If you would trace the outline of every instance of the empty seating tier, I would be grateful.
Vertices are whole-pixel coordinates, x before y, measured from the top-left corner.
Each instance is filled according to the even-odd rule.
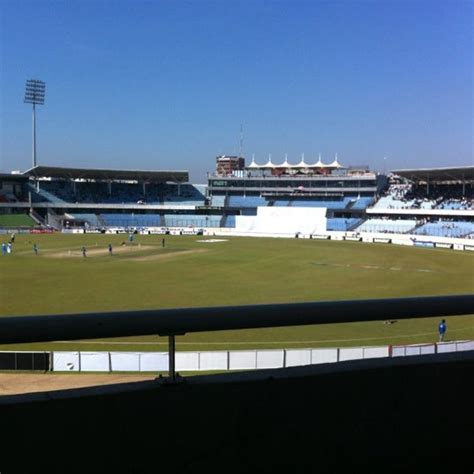
[[[390,219],[372,218],[374,219],[369,219],[355,229],[354,230],[358,232],[388,233],[408,233],[416,227],[417,221],[413,219],[404,219],[394,220]]]
[[[424,224],[417,228],[413,233],[419,235],[428,235],[446,237],[462,238],[467,236],[474,232],[474,222],[456,221],[439,221],[437,222],[432,222]]]

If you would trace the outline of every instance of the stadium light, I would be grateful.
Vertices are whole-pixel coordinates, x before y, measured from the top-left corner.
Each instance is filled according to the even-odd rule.
[[[36,105],[43,105],[45,97],[45,82],[38,80],[34,79],[30,79],[26,81],[24,102],[28,103],[33,105],[32,118],[32,157],[33,167],[37,166],[36,165]]]

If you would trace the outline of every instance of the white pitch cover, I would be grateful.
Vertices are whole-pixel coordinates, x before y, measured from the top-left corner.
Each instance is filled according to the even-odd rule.
[[[293,236],[298,233],[305,234],[320,234],[326,231],[326,208],[294,207],[269,207],[257,207],[257,216],[236,216],[236,231],[241,232],[252,232],[268,234],[284,234]]]

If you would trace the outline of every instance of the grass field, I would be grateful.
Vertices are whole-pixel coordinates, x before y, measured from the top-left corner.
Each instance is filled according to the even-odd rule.
[[[165,236],[166,246],[162,249],[161,236],[137,236],[131,245],[125,235],[80,234],[72,235],[52,235],[17,235],[13,254],[0,258],[0,315],[4,316],[181,307],[250,304],[473,293],[474,289],[474,255],[448,250],[300,239],[228,238],[224,241],[209,243],[204,236]],[[211,350],[261,348],[350,346],[429,342],[437,340],[437,319],[408,320],[386,325],[381,322],[344,324],[189,334],[177,338],[177,350]],[[166,350],[166,339],[148,336],[108,340],[0,346],[0,350],[20,349],[89,350]],[[474,339],[474,316],[448,318],[447,339]],[[113,243],[114,253],[111,257],[107,251],[107,243]],[[39,246],[39,255],[35,256],[32,250],[33,242]],[[88,256],[83,258],[79,248],[87,246]]]
[[[35,225],[35,221],[27,214],[0,214],[0,226],[3,228],[14,227],[12,228],[24,227],[29,228],[27,227],[32,227]]]

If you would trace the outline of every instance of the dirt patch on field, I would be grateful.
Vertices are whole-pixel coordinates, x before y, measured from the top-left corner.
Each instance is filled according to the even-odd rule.
[[[204,253],[208,252],[208,249],[190,249],[192,250],[187,250],[170,252],[161,254],[157,253],[158,254],[147,255],[134,257],[131,255],[126,260],[143,261],[152,261],[170,259],[185,255]]]
[[[127,260],[140,261],[150,261],[170,259],[185,255],[208,252],[210,249],[203,249],[175,250],[167,249],[164,251],[161,247],[150,245],[127,245],[123,246],[117,246],[113,248],[113,255],[123,255]],[[76,249],[56,251],[45,253],[44,256],[48,258],[84,258],[81,249]],[[108,247],[89,247],[87,250],[87,258],[91,257],[104,256],[108,255]],[[143,255],[143,252],[149,252],[153,251],[155,252]]]
[[[83,374],[79,375],[67,374],[23,374],[0,374],[0,396],[5,395],[10,395],[27,393],[42,392],[104,385],[133,382],[153,380],[157,375],[150,375],[146,376],[142,375],[92,374]]]
[[[147,251],[158,248],[156,246],[144,245],[135,245],[133,246],[127,245],[123,246],[117,246],[113,248],[113,254],[133,254],[134,252]],[[82,257],[83,257],[81,249],[73,249],[65,251],[53,252],[44,255],[47,257],[52,258]],[[108,255],[108,247],[93,247],[86,247],[86,253],[88,257]]]

